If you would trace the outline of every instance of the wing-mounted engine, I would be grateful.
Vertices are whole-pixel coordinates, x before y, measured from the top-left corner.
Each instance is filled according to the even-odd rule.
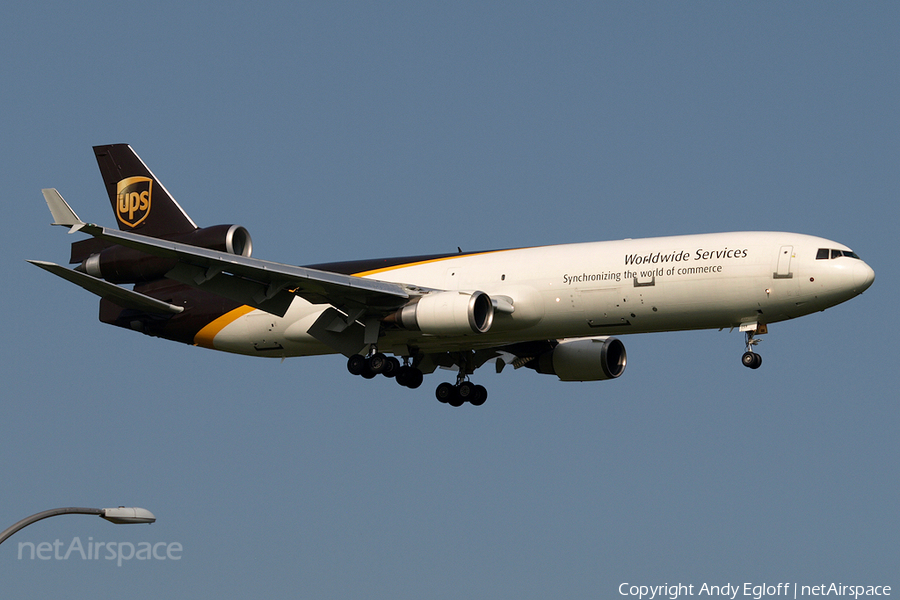
[[[552,350],[537,357],[534,367],[539,373],[555,374],[563,381],[591,381],[617,378],[624,372],[626,365],[626,352],[624,344],[615,337],[596,337],[561,341]]]
[[[493,303],[488,295],[481,291],[471,292],[439,291],[417,297],[384,320],[388,323],[394,323],[402,329],[422,332],[427,334],[452,336],[487,332],[493,323],[494,311]]]
[[[96,239],[90,239],[72,244],[71,264],[81,263],[75,270],[119,284],[148,282],[163,278],[178,262],[175,258],[165,258],[156,256],[123,246],[109,244]],[[244,227],[237,225],[217,225],[209,227],[197,229],[189,233],[165,238],[171,241],[247,257],[252,253],[252,240],[249,233]]]

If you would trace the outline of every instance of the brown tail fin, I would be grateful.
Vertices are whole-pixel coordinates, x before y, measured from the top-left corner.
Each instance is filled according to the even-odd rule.
[[[155,237],[165,237],[188,233],[197,229],[196,225],[184,211],[128,144],[115,144],[94,147],[94,152],[120,229]]]

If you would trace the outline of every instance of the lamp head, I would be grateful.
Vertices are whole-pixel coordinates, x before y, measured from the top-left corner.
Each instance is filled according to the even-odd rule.
[[[151,512],[145,509],[136,507],[120,507],[114,508],[107,508],[101,509],[100,517],[115,524],[140,524],[145,523],[149,524],[155,522],[156,518]]]

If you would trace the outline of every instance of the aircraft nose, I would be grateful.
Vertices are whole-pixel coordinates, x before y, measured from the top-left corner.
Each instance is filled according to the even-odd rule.
[[[855,281],[859,293],[861,293],[870,287],[874,281],[875,277],[875,272],[869,265],[864,262],[860,261],[855,270]]]

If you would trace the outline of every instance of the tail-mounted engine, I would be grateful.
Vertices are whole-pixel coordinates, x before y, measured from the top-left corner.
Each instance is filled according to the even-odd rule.
[[[626,352],[624,344],[618,339],[610,337],[597,337],[568,340],[563,340],[550,351],[539,356],[536,361],[535,369],[540,373],[555,374],[563,381],[591,381],[617,378],[624,372],[626,365]]]
[[[117,284],[147,282],[163,278],[167,272],[175,266],[178,260],[158,257],[127,247],[107,244],[95,239],[72,243],[72,252],[70,263],[82,263],[75,269]],[[171,237],[171,241],[248,257],[252,251],[252,241],[249,233],[244,227],[236,225],[219,225],[194,230],[190,233]]]
[[[384,320],[392,322],[404,329],[436,335],[462,335],[487,332],[493,323],[494,309],[490,297],[483,292],[465,292],[446,291],[427,294],[415,299]]]

